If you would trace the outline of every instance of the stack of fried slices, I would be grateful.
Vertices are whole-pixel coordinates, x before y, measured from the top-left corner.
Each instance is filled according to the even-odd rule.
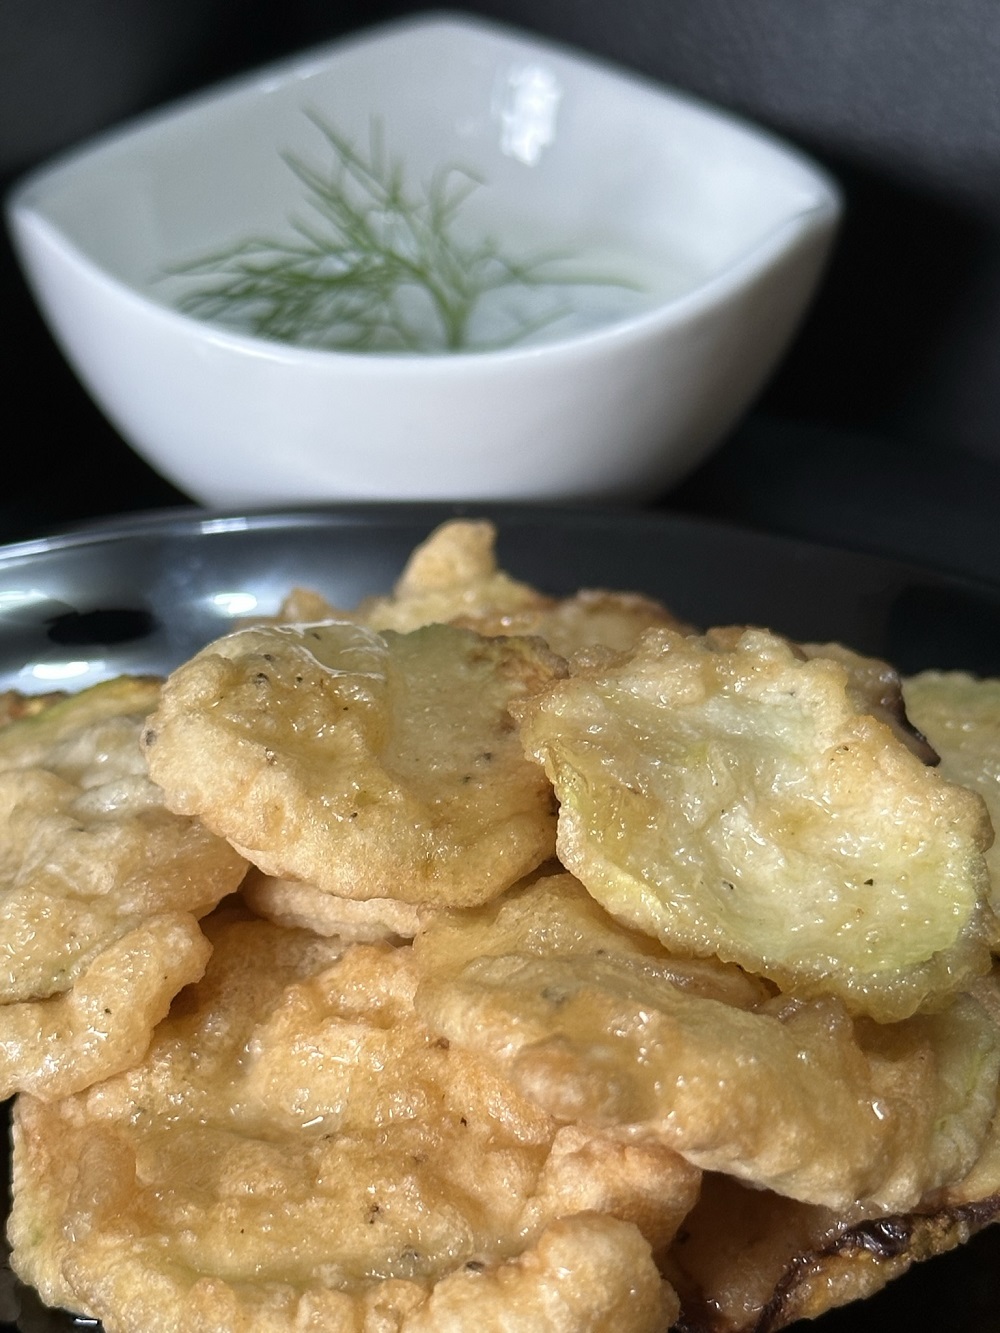
[[[1000,1212],[1000,998],[992,964],[998,941],[991,817],[1000,819],[1000,683],[932,672],[901,683],[892,668],[837,645],[797,644],[757,627],[696,631],[644,596],[591,590],[557,601],[498,570],[491,524],[453,521],[415,550],[393,593],[346,610],[296,588],[273,619],[240,626],[162,680],[119,677],[74,696],[6,702],[0,738],[3,904],[0,933],[0,1093],[15,1096],[12,1267],[48,1304],[103,1321],[109,1333],[504,1331],[508,1333],[762,1333],[874,1291],[913,1262],[958,1244]]]

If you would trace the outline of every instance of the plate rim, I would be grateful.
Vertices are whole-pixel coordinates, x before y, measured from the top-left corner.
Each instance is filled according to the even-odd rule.
[[[940,584],[1000,596],[1000,580],[878,549],[781,532],[720,518],[664,508],[637,508],[602,504],[542,503],[513,501],[382,500],[216,509],[195,504],[158,507],[103,516],[62,525],[39,535],[0,544],[0,577],[11,566],[41,556],[153,537],[209,537],[228,532],[267,532],[352,527],[374,528],[389,523],[433,526],[449,519],[490,519],[497,523],[539,527],[544,523],[566,528],[635,526],[650,530],[687,529],[710,539],[730,540],[794,554],[859,563],[871,569],[925,578]]]

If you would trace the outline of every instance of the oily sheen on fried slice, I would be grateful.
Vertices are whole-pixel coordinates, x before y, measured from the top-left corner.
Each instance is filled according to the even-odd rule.
[[[847,665],[829,656],[805,657],[794,645],[763,630],[699,637],[652,630],[631,653],[586,657],[534,699],[515,705],[527,753],[545,765],[561,803],[557,844],[560,859],[615,916],[657,936],[674,951],[718,956],[769,978],[797,997],[837,995],[854,1011],[888,1021],[902,1018],[988,970],[997,932],[984,853],[993,833],[982,799],[926,764],[892,728],[863,708]]]
[[[14,1140],[13,1268],[50,1303],[102,1320],[119,1333],[266,1328],[276,1333],[319,1327],[334,1333],[386,1327],[402,1333],[502,1328],[524,1333],[661,1333],[677,1315],[677,1303],[652,1261],[651,1245],[667,1246],[697,1195],[699,1174],[663,1146],[607,1131],[562,1129],[474,1055],[447,1047],[414,1014],[415,971],[409,947],[348,946],[246,917],[226,907],[205,925],[215,949],[203,982],[189,989],[158,1029],[147,1057],[136,1068],[74,1097],[47,1106],[28,1096],[17,1105]]]
[[[300,880],[339,897],[455,905],[486,901],[553,855],[555,823],[551,790],[543,771],[523,755],[507,705],[562,675],[564,664],[536,640],[485,637],[439,624],[410,633],[381,635],[344,621],[311,626],[271,626],[242,630],[215,642],[171,675],[143,737],[149,770],[174,810],[198,816],[269,875]]]
[[[453,1045],[484,1055],[530,1098],[559,1120],[625,1127],[654,1136],[700,1168],[727,1174],[803,1201],[841,1210],[861,1205],[881,1215],[913,1209],[932,1192],[958,1181],[977,1161],[996,1110],[1000,1030],[988,1007],[971,995],[959,995],[939,1011],[889,1025],[851,1019],[838,999],[791,1000],[721,962],[675,958],[612,922],[568,874],[532,883],[475,912],[441,914],[417,940],[415,949],[423,977],[416,1004],[430,1027]]]
[[[153,1026],[165,1013],[175,992],[201,973],[208,952],[196,923],[239,883],[247,865],[226,841],[208,832],[197,820],[170,812],[146,771],[138,740],[147,713],[157,705],[160,681],[123,676],[95,686],[3,727],[0,737],[0,1096],[27,1088],[42,1096],[58,1096],[123,1067],[143,1050]]]

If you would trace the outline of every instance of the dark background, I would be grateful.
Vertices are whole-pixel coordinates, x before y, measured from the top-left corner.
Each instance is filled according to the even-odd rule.
[[[755,408],[707,464],[660,502],[665,507],[857,547],[890,552],[1000,580],[996,514],[1000,497],[1000,2],[994,0],[526,0],[485,0],[451,7],[490,16],[580,47],[749,115],[806,149],[833,172],[846,193],[846,219],[823,289],[795,345]],[[31,165],[102,128],[206,83],[374,22],[426,7],[380,0],[0,0],[0,181],[5,189]],[[0,256],[0,298],[5,317],[8,463],[0,509],[0,540],[10,540],[120,511],[188,503],[132,454],[79,387],[36,315],[5,238]]]

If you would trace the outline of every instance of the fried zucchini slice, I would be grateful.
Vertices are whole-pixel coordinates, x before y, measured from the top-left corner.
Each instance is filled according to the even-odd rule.
[[[666,626],[686,632],[692,631],[659,602],[639,593],[586,588],[569,597],[558,599],[516,580],[498,567],[495,552],[496,528],[489,520],[452,520],[440,525],[414,550],[391,595],[368,597],[351,611],[335,607],[315,590],[294,588],[283,601],[275,617],[254,619],[253,623],[299,623],[329,619],[347,619],[380,631],[408,632],[431,623],[446,623],[487,635],[538,635],[558,654],[565,657],[598,644],[621,650],[632,646],[642,632],[653,626]]]
[[[80,1095],[48,1106],[24,1097],[15,1112],[12,1267],[50,1303],[104,1321],[120,1333],[265,1328],[280,1333],[316,1326],[339,1333],[386,1326],[402,1333],[489,1327],[527,1333],[660,1333],[676,1317],[676,1301],[663,1283],[635,1215],[660,1245],[669,1242],[697,1194],[698,1174],[668,1151],[593,1132],[561,1137],[557,1125],[472,1055],[449,1049],[415,1017],[412,951],[367,945],[343,946],[224,910],[206,924],[215,949],[203,982],[190,989],[159,1029],[141,1065]]]
[[[763,1190],[750,1189],[729,1177],[706,1175],[699,1202],[686,1220],[682,1237],[672,1245],[663,1266],[681,1297],[684,1329],[690,1333],[774,1333],[799,1320],[813,1319],[836,1307],[870,1297],[915,1265],[955,1248],[1000,1217],[1000,1192],[967,1203],[946,1197],[930,1201],[917,1212],[870,1217],[802,1204]]]
[[[0,692],[0,727],[25,718],[37,715],[68,696],[66,691],[59,691],[30,695],[14,689]]]
[[[549,858],[554,852],[555,817],[550,786],[540,767],[524,758],[507,704],[552,682],[565,668],[539,641],[481,636],[442,625],[385,637],[346,621],[311,626],[273,626],[239,631],[209,646],[170,677],[143,737],[149,768],[174,810],[197,815],[270,876],[300,880],[344,899],[394,898],[407,903],[461,905],[485,901]]]
[[[976,677],[968,673],[927,671],[904,680],[903,691],[908,714],[941,756],[942,772],[951,780],[976,791],[983,798],[995,830],[1000,828],[1000,680]],[[1000,842],[995,840],[986,854],[995,905],[1000,899]]]
[[[438,620],[488,635],[536,635],[543,638],[554,652],[565,657],[598,644],[619,650],[633,646],[641,633],[653,626],[665,626],[684,632],[691,630],[657,600],[637,593],[584,588],[568,598],[555,598],[516,580],[498,567],[495,551],[496,528],[489,520],[454,520],[439,526],[413,553],[391,596],[365,600],[351,617],[375,629],[409,630]]]
[[[357,606],[351,615],[372,629],[407,632],[431,623],[476,622],[482,617],[494,618],[544,609],[552,605],[552,599],[499,569],[495,555],[496,527],[489,520],[453,520],[438,526],[411,554],[391,594],[366,599]]]
[[[825,656],[806,657],[787,641],[762,630],[700,637],[650,630],[633,653],[581,660],[568,678],[515,707],[527,753],[545,765],[560,801],[558,857],[615,916],[657,936],[675,952],[718,956],[769,978],[798,997],[837,996],[853,1011],[886,1021],[904,1018],[925,1002],[938,1001],[987,969],[998,934],[984,855],[993,833],[982,799],[922,762],[888,724],[863,709],[845,663]]]
[[[414,942],[423,978],[416,1004],[430,1027],[453,1045],[482,1054],[551,1115],[564,1122],[627,1127],[654,1136],[702,1170],[720,1172],[799,1200],[841,1210],[861,1205],[879,1212],[903,1212],[968,1172],[982,1150],[996,1109],[1000,1030],[987,1008],[971,995],[959,995],[940,1011],[890,1025],[851,1019],[837,999],[791,1000],[718,960],[680,960],[615,924],[569,875],[530,884],[477,912],[440,914]]]
[[[0,729],[0,930],[0,1097],[27,1088],[42,1096],[60,1096],[122,1067],[141,1052],[175,992],[201,974],[208,952],[196,922],[239,884],[247,864],[225,841],[208,832],[198,821],[172,813],[146,772],[138,740],[147,714],[159,701],[159,680],[122,676],[60,700]]]

